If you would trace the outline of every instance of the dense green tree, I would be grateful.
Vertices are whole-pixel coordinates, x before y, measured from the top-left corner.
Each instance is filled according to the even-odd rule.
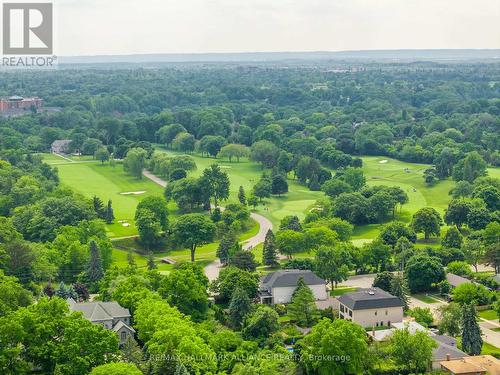
[[[266,177],[262,177],[253,187],[253,196],[259,198],[261,202],[263,198],[269,198],[272,192],[272,183],[270,179]]]
[[[229,264],[235,267],[248,271],[254,272],[258,264],[255,259],[255,255],[250,251],[243,250],[239,249],[231,256],[229,260]]]
[[[271,142],[266,140],[261,140],[254,143],[251,148],[251,159],[257,162],[261,163],[263,168],[270,168],[274,167],[277,162],[279,155],[279,148]]]
[[[120,363],[111,363],[98,366],[92,369],[89,375],[141,375],[142,373],[134,364],[128,363],[124,363],[118,362]]]
[[[486,168],[487,167],[486,163],[479,153],[475,151],[469,153],[454,166],[452,176],[456,181],[460,181],[464,180],[471,183],[478,177],[483,176],[487,173]]]
[[[213,164],[208,168],[203,171],[202,182],[203,186],[207,189],[205,193],[214,199],[214,205],[216,208],[221,200],[226,200],[229,196],[229,191],[230,183],[229,178],[226,172],[221,170],[221,169],[217,164]]]
[[[395,296],[399,298],[403,304],[403,307],[406,312],[409,306],[409,288],[407,284],[407,279],[401,274],[397,274],[393,276],[391,283],[390,293]]]
[[[463,244],[461,248],[464,254],[466,261],[473,266],[477,274],[478,271],[478,266],[484,258],[485,252],[485,248],[480,240],[474,239],[466,239]]]
[[[349,193],[353,190],[351,186],[346,182],[342,180],[338,179],[333,179],[326,181],[321,187],[322,191],[327,195],[332,198],[334,198],[338,196],[343,193]]]
[[[414,318],[416,322],[420,324],[425,327],[427,327],[431,326],[434,320],[432,312],[429,308],[424,308],[417,306],[407,311],[408,315]]]
[[[244,145],[238,144],[227,144],[221,148],[217,156],[222,158],[226,157],[230,160],[228,161],[231,162],[233,158],[236,158],[238,163],[240,160],[240,158],[245,157],[249,157],[250,153],[250,152],[249,148]]]
[[[177,243],[190,249],[191,255],[191,261],[195,262],[195,253],[198,246],[211,242],[215,235],[215,226],[208,216],[200,214],[187,214],[178,218],[172,227],[172,233]]]
[[[17,374],[30,372],[35,367],[45,373],[78,374],[88,374],[92,368],[113,360],[118,352],[118,337],[114,332],[106,329],[101,325],[95,325],[85,319],[78,313],[70,313],[66,301],[59,298],[41,298],[36,304],[20,308],[10,315],[0,318],[0,334],[4,348],[10,349],[0,351],[0,363],[2,374]]]
[[[252,308],[251,302],[245,290],[241,287],[237,287],[232,294],[231,299],[229,306],[229,320],[232,326],[233,327],[238,330],[243,326],[244,321],[246,317],[250,312]]]
[[[270,267],[274,267],[278,265],[277,250],[275,242],[275,238],[274,234],[270,228],[266,234],[263,246],[263,264]]]
[[[150,210],[154,215],[156,219],[160,225],[162,230],[167,230],[168,226],[168,209],[166,200],[160,196],[148,196],[140,201],[136,208],[136,219],[137,221],[137,216],[140,210],[145,209]]]
[[[0,270],[0,318],[7,315],[21,307],[26,307],[32,303],[32,296],[30,292],[25,289],[19,284],[17,279],[13,277],[5,276],[2,270]]]
[[[280,327],[279,321],[279,317],[276,311],[270,307],[261,305],[252,313],[246,319],[242,333],[244,337],[248,339],[262,341],[266,339],[274,333],[278,331]]]
[[[471,209],[471,203],[463,199],[453,199],[449,204],[445,212],[444,219],[446,223],[450,225],[453,224],[459,229],[460,229],[462,225],[467,223],[467,218],[469,213]]]
[[[412,224],[411,223],[413,230],[417,233],[423,233],[426,240],[432,235],[440,236],[440,227],[442,224],[441,216],[439,214],[434,208],[426,207],[419,210],[413,215]]]
[[[375,277],[373,284],[373,287],[377,287],[390,293],[391,292],[393,277],[392,273],[387,271],[383,271],[383,272],[378,273]]]
[[[238,192],[238,199],[240,203],[240,204],[245,205],[247,204],[246,196],[245,191],[243,187],[244,186],[240,186]]]
[[[384,243],[390,245],[394,249],[398,240],[402,237],[404,237],[413,243],[416,242],[416,236],[414,231],[403,223],[398,221],[393,221],[384,225],[380,232],[380,237]]]
[[[109,161],[110,157],[110,154],[107,148],[105,147],[100,147],[95,151],[94,156],[94,158],[100,161],[101,161],[102,165],[105,161]]]
[[[462,308],[462,350],[471,355],[479,355],[481,352],[483,341],[481,335],[481,330],[477,321],[477,314],[475,308],[473,304],[464,304]]]
[[[112,224],[114,221],[115,220],[114,211],[112,207],[112,201],[110,200],[109,199],[106,207],[105,218],[104,218],[106,223],[108,224]]]
[[[297,324],[302,327],[310,327],[316,322],[319,317],[319,313],[316,307],[314,295],[312,291],[304,282],[301,277],[297,283],[297,287],[293,294],[291,302],[287,306],[287,312],[290,318]]]
[[[453,248],[460,248],[462,245],[463,241],[463,237],[459,230],[454,227],[450,227],[446,232],[444,237],[441,242],[442,247]]]
[[[272,177],[271,188],[272,195],[273,194],[277,194],[279,197],[282,193],[283,194],[288,192],[288,184],[286,179],[283,175],[279,174],[277,174]]]
[[[164,297],[169,304],[175,306],[183,313],[192,317],[193,320],[200,321],[206,318],[208,307],[208,296],[207,292],[208,280],[198,265],[194,264],[184,264],[170,272],[168,276],[162,279],[158,292]]]
[[[291,230],[299,232],[302,231],[302,227],[299,218],[295,215],[290,215],[283,217],[280,222],[280,230]]]
[[[126,156],[123,162],[124,170],[132,175],[138,179],[141,179],[143,170],[145,168],[147,155],[147,151],[141,148],[133,148],[128,151]]]
[[[434,283],[438,283],[445,278],[445,271],[439,259],[435,257],[431,257],[423,254],[415,255],[410,258],[407,263],[405,272],[410,290],[414,293],[428,291]]]
[[[438,311],[439,315],[438,329],[440,334],[447,334],[453,337],[457,337],[461,334],[462,318],[462,309],[458,304],[454,303],[450,303],[439,307]]]
[[[315,373],[321,375],[342,375],[348,373],[362,373],[367,369],[368,347],[365,330],[357,324],[347,320],[339,319],[334,320],[333,322],[325,318],[313,327],[311,333],[305,336],[299,343],[301,355],[300,358],[301,363],[307,373]],[[334,360],[336,358],[341,358],[349,356],[350,361]],[[332,360],[324,360],[321,358],[332,358]]]
[[[407,327],[406,329],[397,330],[390,336],[389,347],[390,354],[396,365],[400,366],[412,372],[418,373],[426,370],[428,365],[432,358],[432,350],[438,346],[437,344],[426,332],[418,331],[414,333],[410,333]]]
[[[85,278],[87,282],[91,285],[95,285],[99,280],[101,280],[104,275],[100,250],[97,244],[94,240],[91,240],[89,246],[89,259],[86,270],[85,274]]]
[[[365,184],[366,180],[363,173],[361,169],[357,168],[347,168],[343,173],[341,177],[343,181],[344,181],[350,185],[353,190],[353,191],[357,191],[361,189]]]
[[[138,230],[140,239],[146,248],[149,249],[156,247],[160,244],[162,238],[161,229],[161,224],[158,220],[154,212],[146,208],[136,210],[135,219],[135,223]]]
[[[290,258],[294,255],[292,254],[302,251],[304,242],[304,237],[303,233],[288,229],[277,231],[276,238],[276,246],[279,252],[285,255]]]
[[[484,286],[480,284],[475,284],[471,282],[467,283],[464,283],[454,288],[452,292],[453,298],[454,301],[462,305],[466,304],[481,305],[486,305],[490,302],[490,297],[488,289]]]
[[[218,293],[218,297],[223,301],[227,302],[230,300],[233,290],[238,287],[243,288],[251,300],[257,296],[259,281],[258,276],[255,274],[232,266],[228,266],[221,270],[218,277],[210,286],[211,292]]]
[[[331,283],[331,289],[335,288],[339,282],[345,281],[347,279],[349,270],[349,261],[350,255],[343,247],[334,247],[320,246],[316,252],[314,263],[314,268],[317,275]]]

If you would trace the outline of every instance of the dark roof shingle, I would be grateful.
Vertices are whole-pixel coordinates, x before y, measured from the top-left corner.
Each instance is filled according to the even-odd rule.
[[[297,286],[298,280],[302,277],[306,285],[322,285],[326,284],[325,280],[319,277],[310,270],[301,270],[291,269],[289,270],[282,270],[270,273],[261,278],[261,282],[262,286],[271,288],[282,287],[288,287]]]
[[[355,292],[346,293],[337,298],[345,306],[352,310],[357,310],[392,307],[403,307],[403,304],[400,299],[381,289],[376,287],[373,288],[361,289]]]

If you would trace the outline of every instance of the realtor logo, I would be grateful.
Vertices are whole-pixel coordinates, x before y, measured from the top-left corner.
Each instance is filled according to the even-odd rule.
[[[49,55],[53,53],[53,8],[52,3],[3,3],[3,55]]]

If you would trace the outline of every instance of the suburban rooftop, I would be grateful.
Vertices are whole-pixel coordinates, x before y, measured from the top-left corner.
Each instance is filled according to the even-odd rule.
[[[289,287],[296,286],[300,278],[302,278],[306,285],[321,285],[326,284],[325,280],[319,277],[310,270],[305,270],[291,269],[289,270],[282,270],[270,273],[261,278],[261,283],[264,288]]]
[[[346,306],[352,310],[370,309],[392,307],[402,307],[403,305],[400,299],[381,289],[376,287],[361,289],[357,291],[344,294],[338,298],[339,302]]]

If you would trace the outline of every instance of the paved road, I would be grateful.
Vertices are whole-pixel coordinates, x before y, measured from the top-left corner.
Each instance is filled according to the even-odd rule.
[[[250,250],[259,244],[264,242],[266,234],[268,230],[272,229],[272,224],[270,220],[261,215],[255,213],[251,213],[250,215],[252,219],[256,221],[259,225],[259,230],[257,234],[249,239],[245,240],[242,246],[244,250]],[[204,271],[209,280],[212,281],[218,277],[220,271],[221,265],[220,261],[217,259],[205,267]],[[167,182],[159,177],[144,169],[143,175],[164,188],[167,184]]]
[[[142,174],[146,177],[159,185],[163,187],[166,187],[167,183],[166,181],[150,172],[146,170],[144,170]]]

